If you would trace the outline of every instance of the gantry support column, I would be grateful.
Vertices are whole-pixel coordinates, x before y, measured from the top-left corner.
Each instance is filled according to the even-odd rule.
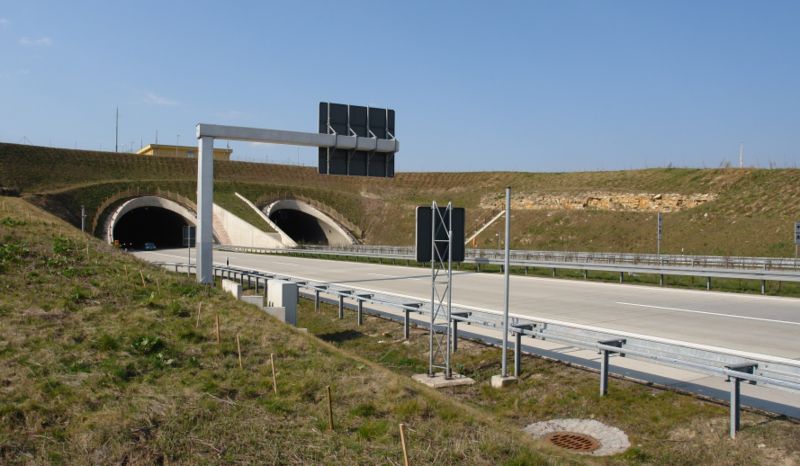
[[[214,283],[213,270],[212,230],[213,220],[213,149],[214,139],[210,137],[198,137],[198,167],[197,190],[197,222],[196,245],[197,250],[196,257],[196,277],[198,283],[209,284]]]

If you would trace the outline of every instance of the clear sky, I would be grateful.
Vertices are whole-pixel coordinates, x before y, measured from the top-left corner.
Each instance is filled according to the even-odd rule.
[[[212,1],[0,1],[0,141],[113,150],[115,106],[120,108],[120,149],[154,142],[156,130],[162,143],[194,143],[194,125],[201,122],[316,132],[318,101],[389,107],[397,110],[398,171],[469,170],[571,171],[673,166],[716,167],[726,160],[737,163],[740,143],[744,143],[746,165],[797,166],[800,161],[800,1],[536,1],[504,2],[364,1],[276,2]],[[237,159],[316,165],[316,150],[241,143],[232,144]]]

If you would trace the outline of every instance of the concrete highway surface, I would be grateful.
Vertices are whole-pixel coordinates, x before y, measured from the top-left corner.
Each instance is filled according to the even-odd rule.
[[[787,298],[572,280],[517,276],[511,276],[510,313],[519,315],[533,316],[663,338],[800,360],[800,299]],[[404,296],[422,301],[430,300],[430,269],[422,268],[291,257],[214,251],[214,263],[224,265],[227,258],[233,266]],[[503,276],[498,274],[453,271],[453,304],[462,307],[501,312],[503,300]],[[135,252],[140,257],[148,261],[185,262],[188,258],[186,249]]]

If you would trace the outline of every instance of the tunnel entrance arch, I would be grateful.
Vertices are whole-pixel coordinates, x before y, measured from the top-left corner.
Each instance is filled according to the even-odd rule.
[[[104,226],[105,238],[107,242],[112,243],[117,239],[122,244],[129,245],[134,248],[142,248],[146,242],[154,242],[157,248],[183,247],[183,226],[195,226],[195,213],[187,207],[172,200],[157,196],[141,196],[124,201],[119,205],[108,215]]]
[[[141,207],[131,210],[121,217],[114,226],[113,233],[113,239],[126,247],[137,249],[143,249],[146,243],[152,243],[159,248],[177,248],[185,246],[183,242],[184,227],[193,224],[180,215],[168,209],[161,207],[151,207]]]
[[[328,215],[306,202],[296,199],[283,199],[271,203],[263,210],[269,219],[298,244],[341,246],[355,244],[356,240],[349,231]]]

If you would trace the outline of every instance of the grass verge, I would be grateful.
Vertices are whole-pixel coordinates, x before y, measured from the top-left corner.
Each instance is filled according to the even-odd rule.
[[[502,390],[490,388],[489,378],[500,373],[500,350],[482,344],[462,340],[454,357],[454,371],[476,379],[476,385],[441,390],[449,398],[458,400],[519,429],[531,423],[557,418],[592,418],[619,428],[629,435],[632,446],[627,452],[602,460],[603,464],[717,465],[796,464],[800,461],[800,425],[783,417],[743,412],[742,429],[735,440],[728,439],[728,408],[719,404],[625,380],[612,379],[608,397],[598,397],[598,375],[590,371],[536,357],[523,357],[521,382]],[[313,302],[304,300],[301,304],[299,324],[323,339],[405,376],[427,371],[427,331],[415,329],[409,342],[403,342],[402,324],[375,317],[366,317],[363,327],[356,327],[353,312],[347,312],[345,320],[339,320],[337,306],[323,305],[320,313],[314,312]]]

